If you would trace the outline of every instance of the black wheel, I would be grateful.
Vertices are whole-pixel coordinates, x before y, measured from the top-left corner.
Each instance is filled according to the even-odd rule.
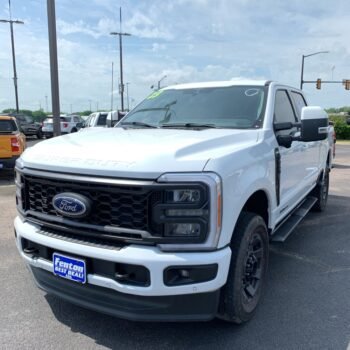
[[[37,135],[37,139],[42,139],[43,138],[43,134],[41,129],[40,128],[37,132],[36,137]]]
[[[319,180],[319,182],[311,194],[317,198],[317,202],[316,202],[311,210],[321,212],[325,210],[328,198],[329,186],[329,171],[328,166],[325,170],[324,176]]]
[[[74,127],[71,131],[71,133],[77,132],[77,129],[75,128]]]
[[[233,236],[231,244],[232,254],[231,261],[227,283],[222,289],[218,317],[230,322],[238,323],[238,324],[246,322],[252,318],[258,305],[262,293],[262,289],[265,281],[268,263],[268,232],[264,220],[259,216],[255,214],[247,212],[243,212],[239,218]]]

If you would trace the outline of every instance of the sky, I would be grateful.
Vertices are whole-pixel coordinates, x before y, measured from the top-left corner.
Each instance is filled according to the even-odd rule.
[[[350,4],[349,0],[167,0],[56,0],[56,14],[61,111],[70,112],[101,109],[111,110],[112,85],[111,70],[114,61],[114,81],[113,102],[114,109],[120,106],[120,96],[118,92],[119,72],[119,48],[118,37],[109,35],[111,31],[120,31],[119,7],[122,7],[122,31],[132,35],[123,38],[123,63],[124,83],[128,83],[129,102],[125,96],[125,105],[134,106],[153,91],[150,87],[166,76],[161,82],[161,86],[190,82],[242,79],[267,79],[299,87],[302,55],[326,50],[330,53],[316,55],[305,59],[304,80],[335,80],[350,79],[350,43],[348,35],[350,20]],[[20,109],[51,110],[50,74],[46,0],[11,0],[12,18],[24,21],[24,25],[14,25]],[[15,106],[11,49],[9,24],[0,23],[0,110]],[[324,84],[321,90],[316,90],[315,84],[305,84],[304,88],[309,104],[326,108],[350,105],[350,93],[340,84]],[[0,0],[0,19],[9,19],[8,0]]]

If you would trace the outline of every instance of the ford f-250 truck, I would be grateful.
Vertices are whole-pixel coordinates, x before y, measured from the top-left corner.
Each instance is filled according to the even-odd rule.
[[[178,85],[162,89],[153,93],[122,119],[115,128],[91,130],[46,141],[28,149],[17,162],[16,175],[18,217],[14,220],[16,241],[21,256],[28,265],[39,287],[68,301],[97,311],[132,320],[207,320],[217,317],[236,323],[245,322],[253,316],[262,294],[268,263],[269,241],[284,241],[311,208],[322,211],[327,202],[331,151],[327,140],[328,116],[321,108],[308,106],[301,90],[269,81],[229,81]]]

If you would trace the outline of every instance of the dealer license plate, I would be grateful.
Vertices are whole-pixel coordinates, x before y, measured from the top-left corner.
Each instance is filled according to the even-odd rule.
[[[54,271],[53,269],[54,274],[60,277],[77,282],[82,283],[86,283],[86,264],[84,260],[74,258],[63,255],[58,253],[53,253],[53,263]]]

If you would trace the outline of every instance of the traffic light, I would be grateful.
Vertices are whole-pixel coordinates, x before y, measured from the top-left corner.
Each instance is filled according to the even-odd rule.
[[[345,85],[345,89],[348,90],[350,90],[350,80],[344,80],[343,83]]]
[[[321,89],[321,79],[319,79],[321,78],[317,79],[316,83],[316,87],[317,89]]]

